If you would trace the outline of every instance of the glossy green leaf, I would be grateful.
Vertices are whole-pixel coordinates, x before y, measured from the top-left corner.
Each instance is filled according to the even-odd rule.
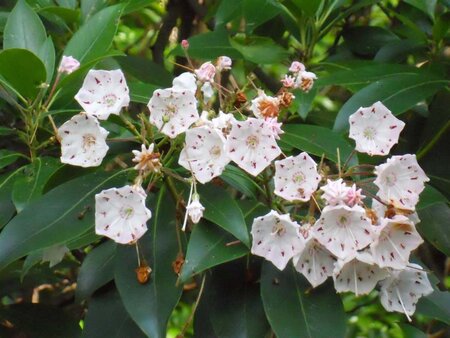
[[[314,86],[308,93],[298,90],[294,91],[295,98],[294,101],[297,106],[297,111],[300,116],[303,120],[307,118],[310,111],[311,110],[313,101],[317,94],[317,86]]]
[[[220,5],[219,5],[215,14],[215,21],[216,27],[224,26],[227,23],[232,20],[240,17],[242,13],[242,1],[237,1],[221,0]]]
[[[135,246],[121,246],[117,248],[115,262],[115,282],[126,310],[137,324],[149,337],[160,338],[166,337],[166,329],[168,320],[182,293],[182,286],[176,286],[177,276],[172,267],[172,262],[176,260],[178,250],[175,215],[175,204],[167,194],[164,186],[160,191],[156,199],[147,204],[152,208],[153,215],[149,225],[149,230],[139,241],[140,251],[152,270],[150,281],[142,286],[136,278],[137,258]]]
[[[46,71],[45,66],[39,58],[30,51],[23,49],[9,49],[0,52],[0,75],[19,93],[26,98],[33,99],[39,91],[39,86],[46,81]]]
[[[242,244],[226,245],[233,242],[234,238],[221,229],[211,224],[204,222],[200,222],[194,226],[188,245],[185,261],[180,276],[181,282],[186,282],[192,276],[214,266],[242,257],[248,253],[248,249]]]
[[[432,186],[426,183],[425,188],[421,194],[420,193],[420,198],[415,210],[419,211],[433,204],[441,202],[442,203],[446,203],[447,201],[446,197],[438,190]]]
[[[20,169],[17,170],[4,175],[0,176],[0,229],[11,219],[11,217],[15,214],[16,210],[11,198],[12,188],[13,190],[13,185],[16,179],[20,173]]]
[[[245,20],[247,32],[251,32],[257,27],[276,16],[281,12],[282,8],[279,2],[274,0],[242,0],[243,12],[243,16]]]
[[[421,221],[417,226],[419,233],[430,243],[442,252],[448,256],[450,256],[450,229],[449,225],[450,213],[450,209],[446,203],[440,202],[429,205],[422,209],[418,210],[418,214]]]
[[[330,283],[314,289],[310,285],[302,275],[297,272],[290,264],[281,272],[269,262],[264,262],[261,274],[261,295],[268,320],[277,337],[282,338],[300,337],[315,338],[344,337],[346,330],[346,318],[340,298]]]
[[[16,133],[16,130],[11,128],[0,126],[0,136],[5,136],[12,135]]]
[[[150,84],[164,88],[171,86],[172,82],[172,77],[170,73],[163,67],[147,59],[133,56],[126,56],[122,57],[117,57],[115,58],[119,63],[123,71],[130,75],[134,77],[138,80],[147,84]]]
[[[377,81],[367,86],[355,94],[344,104],[339,112],[334,125],[334,130],[340,132],[348,129],[349,124],[348,121],[349,116],[355,112],[361,107],[367,107],[371,105],[375,102],[380,101],[391,110],[394,115],[398,115],[413,107],[418,103],[434,94],[439,90],[447,86],[450,82],[447,80],[436,77],[432,75],[416,74],[405,74]]]
[[[200,201],[205,208],[204,214],[204,218],[218,225],[233,235],[238,239],[248,246],[250,241],[248,232],[247,231],[243,215],[236,201],[224,190],[216,186],[207,185],[199,188]]]
[[[394,41],[385,45],[379,49],[374,58],[375,61],[380,62],[399,62],[405,60],[408,55],[414,52],[421,50],[425,51],[427,47],[424,42],[420,41],[411,40],[407,39],[407,40]]]
[[[63,20],[66,24],[71,25],[77,23],[78,23],[79,18],[80,14],[79,11],[71,8],[63,7],[62,7],[53,6],[49,7],[42,8],[42,9],[38,12],[45,16],[46,14],[55,15]]]
[[[5,167],[13,163],[23,156],[22,154],[12,151],[6,149],[2,149],[1,151],[0,149],[0,169]]]
[[[320,7],[321,3],[320,1],[302,0],[292,0],[292,3],[299,9],[309,16],[314,16],[317,12],[318,8]]]
[[[259,64],[269,64],[274,63],[281,62],[287,59],[289,54],[286,50],[269,38],[265,37],[253,36],[255,37],[250,37],[243,40],[238,40],[234,39],[230,40],[231,45],[238,51],[242,54],[245,59],[254,63]]]
[[[52,79],[55,67],[55,48],[51,37],[48,37],[44,43],[42,45],[38,53],[38,55],[43,62],[45,66],[47,75],[46,78],[46,84],[50,84]]]
[[[141,81],[130,81],[129,80],[128,85],[130,92],[130,98],[132,102],[142,103],[143,104],[147,105],[154,92],[156,89],[160,89],[161,87],[155,85],[139,82]]]
[[[18,48],[22,49],[26,49],[38,55],[42,45],[44,44],[47,38],[45,29],[39,17],[32,9],[25,0],[19,0],[8,17],[4,32],[3,45],[4,49]]]
[[[357,27],[353,27],[349,29],[344,31],[343,36],[346,43],[352,52],[365,56],[370,55],[374,55],[380,48],[389,43],[399,40],[399,39],[395,34],[388,30],[380,27],[372,26],[361,26]]]
[[[437,0],[405,0],[405,2],[418,9],[427,15],[432,19],[434,19],[434,15],[436,6]]]
[[[79,271],[77,280],[76,297],[78,299],[85,299],[91,296],[97,289],[113,279],[114,277],[114,262],[116,247],[116,242],[109,240],[90,251],[84,260]]]
[[[103,9],[97,13],[76,32],[68,43],[64,51],[64,55],[71,55],[81,62],[82,64],[100,57],[107,53],[110,47],[115,34],[123,6],[121,5],[115,5]]]
[[[253,199],[257,199],[258,190],[261,188],[252,179],[249,175],[239,168],[232,165],[227,165],[225,169],[220,177],[227,183],[245,195]]]
[[[88,303],[88,311],[84,323],[84,327],[81,338],[120,338],[124,337],[141,338],[147,337],[139,328],[130,317],[124,307],[117,290],[114,289],[94,296]]]
[[[404,334],[404,337],[413,338],[427,338],[427,334],[421,331],[417,328],[411,325],[401,323],[399,325],[401,329]]]
[[[285,133],[281,135],[281,141],[295,148],[320,157],[324,154],[326,158],[337,163],[337,148],[339,148],[341,159],[341,163],[344,163],[353,150],[353,147],[340,135],[327,128],[310,125],[304,125],[289,124],[282,126]],[[353,157],[350,163],[355,164],[357,158]]]
[[[107,6],[108,0],[82,0],[80,1],[81,13],[82,21],[86,21],[89,19],[96,13],[102,9]]]
[[[9,223],[0,234],[0,270],[11,262],[33,251],[53,245],[63,243],[83,233],[94,224],[94,195],[102,190],[123,185],[127,174],[123,172],[103,172],[88,175],[69,181],[59,186],[29,205]]]
[[[420,299],[417,305],[417,312],[426,316],[432,318],[439,320],[450,326],[450,292],[446,291],[440,291],[435,289],[434,292],[427,296]]]
[[[43,194],[45,185],[52,174],[64,165],[59,160],[59,159],[47,157],[48,158],[43,157],[41,158],[36,158],[32,164],[22,168],[19,176],[15,181],[12,193],[12,199],[18,213],[20,212],[30,203],[37,199]]]

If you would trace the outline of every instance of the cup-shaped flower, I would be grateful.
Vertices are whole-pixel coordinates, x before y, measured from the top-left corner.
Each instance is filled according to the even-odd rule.
[[[337,206],[328,206],[323,209],[320,219],[316,222],[312,228],[313,234],[318,240],[323,245],[333,254],[340,259],[345,259],[356,254],[356,252],[368,246],[373,241],[372,226],[370,220],[366,217],[365,210],[359,206],[349,207],[342,204]]]
[[[203,184],[208,182],[214,178],[221,175],[225,167],[230,161],[230,159],[224,149],[225,139],[221,133],[221,132],[207,125],[204,125],[200,127],[190,129],[186,132],[185,145],[180,154],[179,160],[179,164],[193,173],[198,182]]]
[[[150,116],[149,121],[159,129],[163,133],[171,138],[174,138],[181,133],[185,132],[189,127],[199,119],[199,115],[197,109],[197,101],[192,91],[188,90],[179,90],[171,88],[159,89],[154,91],[153,95],[148,104],[148,108],[150,112]]]
[[[76,59],[71,56],[66,56],[64,55],[61,60],[61,62],[58,68],[58,73],[63,73],[70,74],[78,69],[80,65],[80,62]]]
[[[407,268],[402,270],[392,270],[390,276],[384,280],[380,282],[381,287],[380,292],[380,297],[381,303],[386,310],[390,312],[404,312],[410,322],[411,320],[410,316],[414,314],[418,300],[423,296],[425,296],[433,292],[433,289],[428,279],[426,272],[422,270],[422,267],[416,264],[409,264]]]
[[[121,244],[128,244],[137,241],[147,230],[146,222],[151,218],[151,211],[145,206],[146,195],[143,189],[139,187],[127,185],[123,187],[104,190],[95,196],[95,228],[96,234],[106,236]]]
[[[357,296],[367,294],[371,292],[379,281],[385,278],[388,274],[387,270],[383,269],[376,265],[369,252],[359,252],[354,256],[350,256],[343,260],[338,260],[335,265],[335,268],[333,272],[334,287],[338,293],[345,292],[353,292]]]
[[[109,132],[101,127],[97,119],[83,112],[74,116],[63,124],[58,130],[58,135],[61,145],[61,162],[76,166],[87,167],[94,167],[100,165],[109,148],[106,143],[106,138]]]
[[[394,144],[398,143],[399,136],[405,125],[405,123],[394,116],[388,108],[378,101],[369,107],[362,107],[349,117],[350,126],[349,137],[355,140],[356,144],[356,150],[371,155],[387,155]]]
[[[267,260],[271,261],[279,270],[283,270],[291,258],[301,252],[304,248],[304,240],[299,233],[299,225],[295,222],[291,220],[289,214],[279,215],[277,211],[271,210],[268,214],[254,219],[251,232],[253,239],[251,253],[263,257]]]
[[[99,120],[106,120],[110,114],[118,115],[123,107],[128,107],[130,101],[129,92],[124,75],[120,69],[119,69],[109,71],[105,70],[90,70],[84,80],[82,87],[75,96],[75,98],[85,111],[88,114],[96,116]]]
[[[380,165],[375,168],[375,173],[377,177],[373,183],[379,188],[377,195],[385,202],[391,204],[396,208],[410,210],[414,211],[419,198],[419,194],[423,191],[425,182],[430,181],[418,163],[415,155],[407,154],[400,156],[394,156],[388,159],[386,163]]]
[[[306,71],[302,71],[298,73],[296,80],[295,87],[300,89],[306,93],[310,91],[313,86],[314,82],[317,78],[317,77],[314,73]]]
[[[225,149],[229,156],[238,166],[254,176],[256,176],[270,164],[281,152],[276,142],[272,126],[265,121],[261,119],[250,118],[245,121],[233,121],[232,128],[225,144]]]
[[[194,96],[197,89],[196,78],[194,74],[190,72],[184,72],[178,76],[173,79],[172,84],[172,89],[179,90],[188,90],[194,93]]]
[[[205,209],[201,203],[200,202],[199,194],[195,193],[192,195],[192,199],[190,203],[186,208],[186,210],[191,220],[194,224],[197,224],[203,216],[203,213]]]
[[[279,101],[278,97],[267,96],[263,91],[259,91],[258,96],[250,102],[252,103],[250,108],[252,111],[255,117],[260,118],[274,118],[278,117],[279,111]]]
[[[274,182],[275,188],[274,193],[279,196],[289,201],[293,201],[297,200],[302,201],[308,201],[313,193],[317,190],[321,178],[317,170],[317,165],[313,159],[304,151],[295,157],[291,156],[279,161],[275,161],[275,171]]]
[[[408,263],[411,251],[417,248],[423,241],[416,229],[412,221],[406,217],[401,215],[395,215],[392,219],[386,218],[381,218],[380,225],[373,227],[375,235],[376,235],[375,240],[370,247],[375,262],[381,267],[388,267],[396,269],[404,269]]]

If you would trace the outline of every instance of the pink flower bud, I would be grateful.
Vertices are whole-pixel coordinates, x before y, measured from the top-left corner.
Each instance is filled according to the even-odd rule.
[[[181,41],[181,45],[183,49],[187,49],[189,48],[189,44],[188,40],[184,39]]]
[[[71,56],[63,56],[59,67],[58,70],[59,73],[63,73],[70,74],[78,69],[80,65],[79,61],[74,58]]]
[[[285,76],[281,81],[284,87],[286,88],[290,88],[294,87],[295,83],[295,78],[291,76],[285,75]]]
[[[297,73],[305,70],[305,66],[301,63],[297,61],[293,61],[289,69],[290,72]]]
[[[205,63],[203,63],[200,67],[200,68],[195,70],[195,73],[200,81],[205,82],[213,82],[216,70],[215,66],[210,62],[209,61]]]
[[[227,56],[220,56],[217,61],[217,70],[221,71],[224,70],[230,70],[232,65],[232,59]]]

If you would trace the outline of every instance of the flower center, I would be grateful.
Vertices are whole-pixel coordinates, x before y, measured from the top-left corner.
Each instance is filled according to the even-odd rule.
[[[385,182],[389,187],[393,187],[396,183],[397,182],[397,178],[395,174],[391,172],[385,176]]]
[[[209,152],[212,157],[215,158],[216,158],[220,157],[221,153],[221,150],[219,146],[215,145],[215,146],[211,148]]]
[[[132,207],[128,206],[129,207],[123,207],[121,208],[119,213],[121,218],[125,219],[126,220],[130,219],[134,214],[134,209]]]
[[[272,235],[282,236],[283,235],[286,233],[286,230],[284,226],[278,220],[272,230]]]
[[[115,104],[117,100],[117,96],[113,94],[108,94],[103,97],[103,104],[107,106],[108,107],[113,107]]]
[[[303,173],[301,172],[297,172],[293,175],[292,179],[294,183],[298,184],[304,181],[305,177]]]
[[[177,112],[177,106],[171,103],[168,103],[166,107],[166,111],[167,115],[171,117],[172,116]]]
[[[343,227],[347,226],[349,222],[348,217],[347,219],[346,215],[341,215],[340,217],[339,215],[338,222],[338,226]]]
[[[251,135],[247,137],[246,143],[249,148],[254,149],[258,146],[259,142],[259,141],[258,137],[254,135]]]
[[[364,129],[363,134],[364,138],[368,139],[369,140],[374,140],[376,133],[376,132],[375,128],[371,127],[368,127]]]
[[[95,145],[96,141],[96,137],[94,135],[90,134],[87,134],[83,135],[83,144],[82,146],[84,150],[86,150],[92,146]]]

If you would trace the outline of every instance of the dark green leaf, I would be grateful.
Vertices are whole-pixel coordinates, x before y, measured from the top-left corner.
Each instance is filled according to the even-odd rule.
[[[0,136],[5,136],[12,135],[16,133],[16,130],[11,128],[0,126]]]
[[[0,176],[0,229],[9,221],[16,211],[15,207],[12,201],[11,196],[13,185],[20,172],[20,169],[15,170],[17,171]]]
[[[222,26],[234,19],[239,17],[242,13],[242,1],[236,1],[222,0],[215,14],[215,21],[216,27]]]
[[[222,179],[227,183],[245,195],[253,199],[257,199],[257,195],[259,187],[256,182],[253,181],[251,177],[241,169],[232,165],[227,165],[221,176]]]
[[[401,329],[404,334],[404,337],[411,338],[427,338],[427,334],[426,334],[415,327],[407,324],[401,323],[399,325]]]
[[[46,84],[50,84],[51,81],[53,76],[55,65],[55,50],[53,42],[51,37],[48,37],[44,43],[42,45],[37,55],[38,55],[45,65],[47,77],[46,75]]]
[[[439,320],[449,325],[450,325],[450,292],[446,291],[440,291],[435,289],[434,292],[427,296],[420,299],[417,305],[417,312],[426,316],[432,318]]]
[[[373,55],[382,47],[387,44],[400,39],[396,35],[388,30],[380,27],[372,26],[361,26],[357,27],[353,27],[345,31],[343,35],[346,43],[348,45],[352,52],[362,55]]]
[[[297,8],[301,10],[307,15],[312,17],[316,14],[319,7],[320,7],[321,3],[320,1],[302,0],[292,0],[292,2]]]
[[[448,256],[450,256],[450,230],[449,232],[450,209],[446,203],[439,202],[430,205],[422,209],[418,210],[418,214],[421,221],[417,226],[419,233],[429,242],[439,250]]]
[[[289,54],[286,50],[269,38],[264,37],[254,36],[239,41],[235,39],[230,40],[231,45],[238,51],[243,55],[244,59],[253,62],[257,64],[266,64],[277,63],[283,61],[287,59]]]
[[[84,22],[91,18],[93,15],[102,9],[107,6],[108,0],[81,0],[81,13],[83,21]]]
[[[66,24],[70,25],[78,22],[80,14],[78,10],[73,9],[64,7],[60,7],[52,6],[53,7],[48,7],[42,8],[39,12],[45,17],[46,14],[55,15],[63,20]]]
[[[149,101],[153,94],[155,90],[160,88],[161,87],[155,85],[143,83],[138,81],[130,81],[129,80],[128,85],[130,92],[130,97],[131,101],[139,103],[148,104]]]
[[[435,8],[436,6],[437,0],[405,0],[405,2],[415,7],[420,10],[426,14],[432,19],[434,19]]]
[[[170,87],[172,82],[172,77],[170,73],[163,67],[147,59],[133,56],[126,56],[122,57],[117,57],[115,58],[119,63],[123,71],[141,81],[147,84],[151,84],[157,86],[165,88],[166,87]]]
[[[55,244],[61,244],[83,233],[94,224],[94,195],[104,189],[121,186],[126,178],[126,173],[122,172],[113,173],[103,172],[88,175],[69,181],[59,186],[29,205],[9,223],[0,234],[0,270],[11,262],[33,251],[51,246]]]
[[[302,275],[295,271],[293,267],[289,264],[284,271],[279,271],[269,262],[264,262],[261,275],[261,294],[267,318],[277,337],[282,338],[302,337],[313,338],[345,337],[346,328],[346,318],[340,298],[336,293],[333,286],[329,284],[313,289]]]
[[[433,204],[441,202],[446,204],[447,200],[446,197],[440,192],[435,188],[430,185],[426,184],[425,187],[424,191],[420,194],[420,197],[419,202],[416,208],[419,211]]]
[[[182,286],[176,286],[177,276],[172,268],[172,262],[176,259],[178,252],[175,215],[175,203],[169,198],[165,188],[162,188],[156,200],[151,202],[153,214],[148,232],[139,242],[140,251],[152,270],[151,277],[147,284],[141,285],[136,278],[137,258],[135,246],[122,246],[117,248],[115,263],[115,281],[123,303],[131,317],[148,336],[155,338],[161,338],[166,337],[166,329],[168,320],[182,293]]]
[[[251,32],[257,27],[267,21],[271,19],[280,13],[282,9],[278,1],[272,0],[243,0],[243,15],[245,19],[246,27],[247,31]]]
[[[317,92],[317,88],[315,85],[308,93],[302,92],[304,91],[296,90],[294,93],[295,97],[294,101],[297,105],[297,111],[301,118],[305,120],[307,118],[310,111],[311,110],[313,101],[316,96]]]
[[[407,40],[401,40],[399,41],[394,41],[385,45],[381,48],[379,50],[375,56],[374,60],[378,62],[399,62],[405,60],[408,55],[419,50],[426,50],[427,47],[425,43],[421,41]]]
[[[2,149],[1,151],[0,149],[0,169],[5,167],[13,163],[21,157],[23,156],[22,154],[12,151],[6,149]]]

